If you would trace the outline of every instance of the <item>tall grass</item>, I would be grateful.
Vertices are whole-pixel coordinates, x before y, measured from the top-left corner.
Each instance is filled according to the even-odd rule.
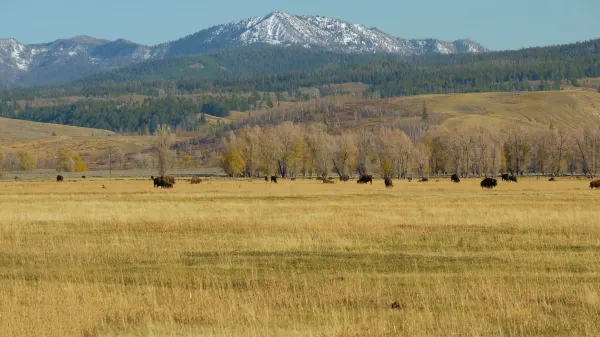
[[[600,336],[600,222],[597,215],[600,193],[587,189],[587,181],[561,181],[554,183],[531,179],[517,184],[502,184],[494,191],[480,190],[478,181],[414,183],[396,181],[394,189],[386,190],[381,180],[367,186],[350,183],[326,185],[312,181],[285,182],[276,185],[258,181],[212,181],[193,186],[179,181],[173,190],[154,190],[150,181],[90,181],[74,183],[8,182],[0,184],[0,336],[547,336]]]

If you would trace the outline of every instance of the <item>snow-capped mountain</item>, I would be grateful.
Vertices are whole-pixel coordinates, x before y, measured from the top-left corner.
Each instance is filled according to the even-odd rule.
[[[111,41],[85,36],[58,40],[50,43],[26,45],[14,39],[0,39],[0,87],[14,84],[31,85],[72,81],[87,75],[105,70],[128,66],[135,63],[172,56],[194,55],[220,49],[236,48],[254,44],[265,44],[286,46],[293,45],[339,52],[360,53],[394,53],[406,55],[465,53],[480,53],[488,50],[472,40],[461,40],[449,42],[434,39],[418,40],[408,40],[392,36],[376,29],[335,19],[318,16],[299,16],[281,12],[273,12],[266,16],[247,19],[209,28],[175,41],[151,47],[138,44],[122,39]]]
[[[89,74],[108,69],[126,66],[149,59],[164,56],[165,49],[160,47],[148,47],[124,40],[109,41],[86,36],[79,36],[69,39],[61,39],[50,43],[26,45],[14,39],[0,39],[0,85],[16,84],[31,85],[43,83],[57,83],[74,80]]]
[[[263,43],[277,45],[300,45],[308,47],[317,47],[333,51],[368,53],[378,52],[397,53],[404,55],[413,55],[433,53],[447,54],[454,53],[476,53],[488,50],[472,40],[460,40],[449,42],[432,39],[420,40],[408,40],[392,36],[375,28],[368,28],[362,25],[319,16],[301,16],[280,12],[273,12],[266,16],[248,19],[212,27],[174,42],[170,46],[168,54],[175,54],[192,50],[200,52],[218,48],[248,45],[258,43]]]

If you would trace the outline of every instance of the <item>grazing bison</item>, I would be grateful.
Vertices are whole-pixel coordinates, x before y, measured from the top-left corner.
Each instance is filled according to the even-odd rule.
[[[291,181],[296,181],[297,178],[295,177],[290,178]]]
[[[341,176],[340,177],[340,181],[347,182],[351,179],[350,178],[348,175],[343,175]]]
[[[364,184],[371,183],[372,185],[372,175],[361,175],[359,179],[357,181],[358,184]]]
[[[590,188],[595,189],[599,189],[600,187],[600,180],[598,180],[590,182]]]
[[[270,177],[271,181],[271,182],[276,183],[277,183],[277,176],[272,176]]]
[[[553,177],[552,177],[547,181],[551,182],[555,182],[557,180]]]
[[[429,182],[429,179],[427,178],[422,178],[417,182]]]
[[[408,180],[407,178],[408,182],[412,182],[412,178],[408,178]]]
[[[84,175],[80,178],[85,179],[86,179],[86,176]]]
[[[163,176],[165,177],[156,177],[153,179],[154,185],[155,188],[159,187],[164,188],[172,188],[175,183],[175,179],[173,177],[167,176]]]
[[[516,176],[511,175],[510,177],[509,175],[508,181],[511,182],[515,182],[515,184],[518,180]]]
[[[191,182],[191,184],[198,184],[202,182],[202,179],[198,177],[192,177]]]
[[[386,188],[390,188],[393,187],[393,183],[391,178],[387,177],[384,180],[385,186]]]
[[[456,174],[452,174],[451,179],[451,181],[455,183],[459,183],[460,181],[460,179],[458,175]]]
[[[502,181],[509,181],[509,179],[510,175],[506,173],[505,173],[501,175]]]
[[[481,188],[486,188],[491,189],[497,186],[497,180],[493,178],[485,178],[485,179],[481,181]]]
[[[58,182],[62,182],[64,181],[64,177],[61,175],[57,175],[56,181]]]
[[[330,179],[323,179],[323,183],[328,184],[333,184],[335,183],[334,180]]]

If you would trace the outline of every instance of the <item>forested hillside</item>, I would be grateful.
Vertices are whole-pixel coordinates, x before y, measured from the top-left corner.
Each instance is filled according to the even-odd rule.
[[[185,125],[187,129],[193,128],[197,114],[204,113],[224,117],[232,110],[249,111],[260,105],[273,106],[273,97],[293,96],[297,99],[307,99],[301,88],[316,88],[320,96],[337,94],[329,89],[331,85],[347,83],[363,83],[369,87],[363,94],[371,99],[413,95],[486,92],[540,91],[559,90],[562,82],[568,81],[578,87],[578,79],[600,77],[600,39],[570,45],[471,55],[428,56],[408,58],[379,54],[370,56],[334,53],[297,48],[255,46],[251,48],[219,52],[206,56],[170,59],[145,63],[129,68],[98,75],[68,85],[31,88],[19,88],[1,93],[0,116],[5,117],[124,131],[151,132],[156,125],[165,123],[175,127]],[[70,96],[91,99],[73,104],[21,109],[11,102]],[[144,95],[148,98],[145,102],[124,104],[117,101],[96,101],[128,94]],[[201,101],[173,98],[188,94],[202,95]],[[238,76],[233,74],[243,74],[252,76]]]

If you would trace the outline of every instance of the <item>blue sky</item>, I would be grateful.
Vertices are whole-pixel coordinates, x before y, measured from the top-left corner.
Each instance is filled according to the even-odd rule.
[[[124,38],[145,44],[155,44],[176,39],[214,25],[249,17],[264,15],[276,10],[297,14],[320,15],[332,17],[377,28],[390,34],[405,38],[437,38],[447,40],[471,38],[494,50],[511,49],[525,47],[574,42],[600,37],[600,0],[504,0],[500,1],[478,0],[374,0],[364,1],[312,0],[290,1],[260,0],[246,1],[220,0],[216,1],[184,0],[0,0],[0,38],[15,38],[24,43],[48,42],[60,38],[85,35],[109,39]]]

